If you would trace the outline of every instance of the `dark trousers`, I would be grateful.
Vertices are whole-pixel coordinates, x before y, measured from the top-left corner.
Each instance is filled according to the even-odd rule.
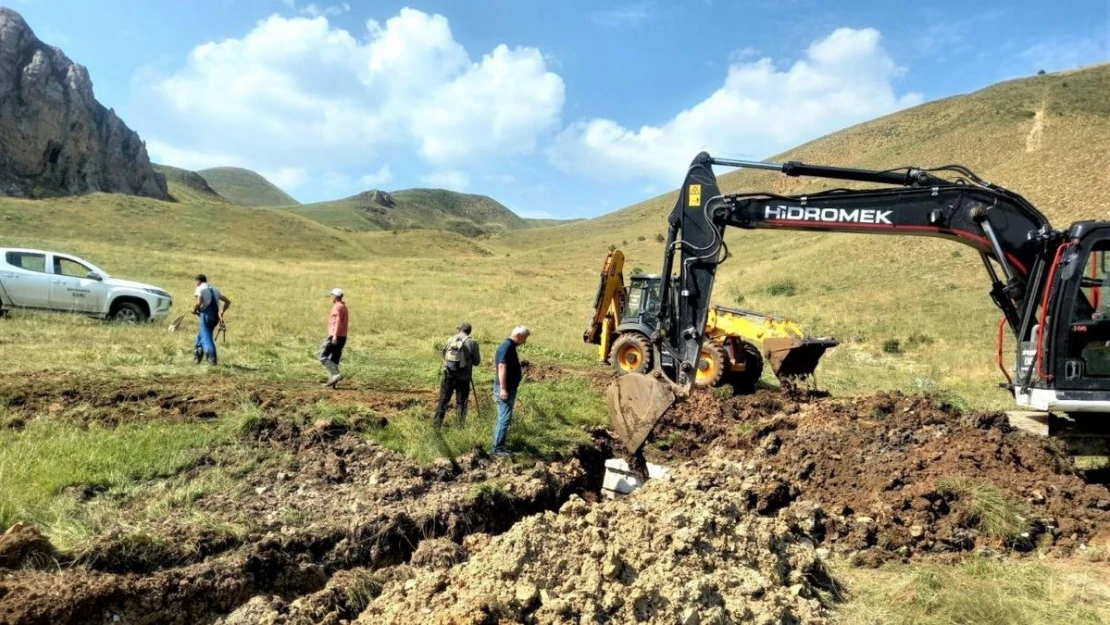
[[[439,400],[434,419],[437,426],[442,424],[452,395],[456,395],[456,409],[460,426],[465,423],[468,402],[471,383],[471,376],[458,372],[444,369],[441,382]]]

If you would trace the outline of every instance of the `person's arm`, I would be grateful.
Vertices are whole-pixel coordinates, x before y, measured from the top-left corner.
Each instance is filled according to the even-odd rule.
[[[197,294],[195,298],[195,303],[193,309],[193,314],[199,314],[202,307],[202,298],[200,294]]]
[[[333,345],[336,343],[340,320],[341,311],[339,309],[338,305],[333,305],[333,307],[329,317],[328,342]]]
[[[221,293],[219,296],[219,300],[223,302],[223,306],[219,316],[222,323],[224,321],[224,317],[231,304],[231,300]]]
[[[507,372],[507,368],[505,362],[499,363],[497,372],[500,389],[500,399],[504,401],[508,399],[507,384],[506,380]]]
[[[477,341],[472,340],[473,350],[473,365],[477,366],[481,364],[481,358],[479,345]]]

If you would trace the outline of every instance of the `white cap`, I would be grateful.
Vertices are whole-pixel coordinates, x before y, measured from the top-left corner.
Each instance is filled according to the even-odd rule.
[[[332,296],[338,297],[342,298],[344,296],[344,292],[339,288],[334,288],[328,293]]]

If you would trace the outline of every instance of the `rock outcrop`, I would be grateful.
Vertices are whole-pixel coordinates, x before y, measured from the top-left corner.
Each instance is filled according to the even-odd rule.
[[[0,195],[23,197],[43,197],[81,194],[99,191],[139,195],[169,200],[165,178],[153,170],[144,143],[114,112],[96,101],[87,69],[73,62],[59,49],[40,42],[20,14],[0,6]]]

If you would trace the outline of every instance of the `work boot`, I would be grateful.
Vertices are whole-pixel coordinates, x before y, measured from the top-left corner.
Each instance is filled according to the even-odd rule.
[[[330,375],[327,381],[324,382],[324,386],[329,387],[333,387],[341,378],[341,377],[338,365],[330,360],[324,359],[321,362]]]
[[[197,347],[194,351],[194,355],[193,357],[194,363],[199,365],[202,361],[203,355],[203,350]]]

